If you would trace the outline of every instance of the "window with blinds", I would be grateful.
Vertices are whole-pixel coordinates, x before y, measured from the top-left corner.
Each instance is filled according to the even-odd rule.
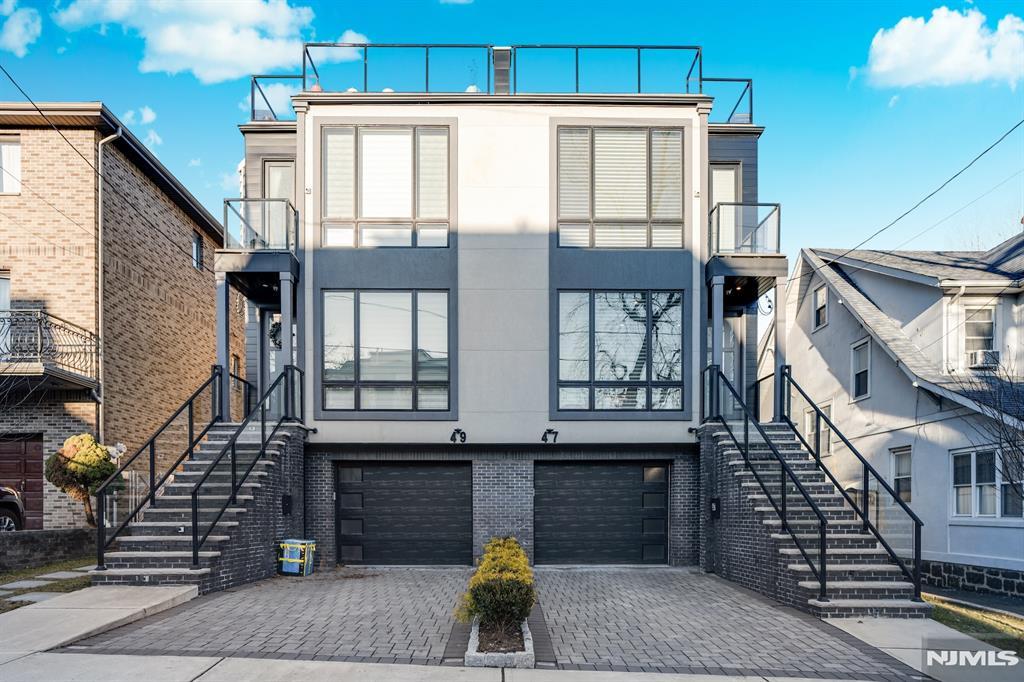
[[[447,128],[411,126],[332,126],[323,128],[322,163],[322,247],[447,247],[449,226],[449,133]]]
[[[564,411],[621,410],[682,411],[683,365],[682,291],[560,291],[558,295],[558,316],[559,324],[557,378],[558,409]]]
[[[557,135],[557,202],[559,247],[626,248],[681,248],[683,244],[683,146],[681,129],[622,127],[559,127]]]

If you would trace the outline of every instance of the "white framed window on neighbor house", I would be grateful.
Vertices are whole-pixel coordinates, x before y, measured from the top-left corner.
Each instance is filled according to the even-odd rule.
[[[977,306],[965,305],[964,310],[964,339],[965,367],[979,369],[995,367],[1000,363],[996,347],[995,312],[994,306]]]
[[[977,449],[952,452],[953,516],[962,517],[1024,519],[1024,511],[1018,486],[1006,479],[998,448],[979,448]]]
[[[19,135],[0,135],[0,194],[19,194],[21,189],[21,144]]]
[[[820,441],[819,445],[821,456],[827,456],[832,454],[832,441],[831,430],[827,422],[823,418],[820,421]],[[814,446],[816,413],[812,407],[805,410],[805,437],[808,444],[812,447]],[[828,419],[832,418],[832,403],[819,404],[819,408]]]
[[[912,501],[912,479],[911,456],[912,448],[908,446],[890,449],[892,461],[892,475],[893,487],[898,497],[909,505]]]
[[[813,324],[812,331],[824,327],[828,321],[828,294],[826,285],[822,285],[814,290],[813,295]]]
[[[559,127],[557,134],[557,197],[558,243],[559,247],[626,248],[681,248],[683,244],[683,130],[678,128],[613,127]]]
[[[447,247],[450,221],[449,200],[449,130],[445,126],[368,126],[332,126],[323,128],[322,157],[322,246],[371,248],[392,247]]]
[[[871,343],[869,338],[854,343],[851,347],[851,369],[850,392],[853,401],[869,397],[870,393],[870,387]]]
[[[204,267],[204,248],[202,235],[197,232],[192,232],[191,249],[191,261],[194,269],[202,271]]]

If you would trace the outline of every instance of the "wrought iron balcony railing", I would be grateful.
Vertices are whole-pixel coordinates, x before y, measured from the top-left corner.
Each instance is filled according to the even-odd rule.
[[[723,202],[715,205],[709,216],[710,254],[780,254],[780,220],[781,206],[776,203],[753,203]]]
[[[93,333],[63,319],[40,310],[0,310],[0,365],[12,366],[16,369],[18,365],[40,365],[42,370],[55,368],[95,380],[97,376],[97,340]]]
[[[267,74],[251,76],[250,111],[252,121],[279,121],[295,119],[289,97],[300,92],[369,93],[459,93],[521,95],[552,94],[710,94],[717,102],[709,120],[714,123],[753,123],[753,84],[751,79],[704,76],[703,47],[692,45],[612,45],[540,44],[497,46],[490,44],[386,44],[314,42],[303,45],[301,74]]]
[[[298,221],[298,213],[288,199],[226,199],[224,203],[225,248],[249,251],[274,250],[295,252]]]

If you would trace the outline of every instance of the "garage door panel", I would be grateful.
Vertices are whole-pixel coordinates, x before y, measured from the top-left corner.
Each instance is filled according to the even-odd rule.
[[[572,462],[538,462],[535,466],[535,550],[537,563],[585,564],[642,563],[665,563],[667,555],[668,464],[664,462],[620,461],[576,461]]]
[[[43,476],[44,465],[42,437],[37,436],[9,438],[0,441],[0,485],[9,486],[23,493],[25,512],[25,529],[43,529],[43,499],[44,495]]]
[[[430,564],[470,564],[472,560],[472,471],[469,463],[417,463],[405,462],[385,463],[340,464],[338,471],[337,522],[339,563],[419,565]]]

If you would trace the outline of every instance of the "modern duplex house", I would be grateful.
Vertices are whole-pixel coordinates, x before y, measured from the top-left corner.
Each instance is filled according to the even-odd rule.
[[[59,528],[85,524],[81,506],[43,480],[43,464],[69,436],[89,431],[107,444],[124,443],[131,452],[140,447],[210,371],[214,360],[214,252],[223,245],[223,228],[139,140],[102,103],[17,103],[0,103],[0,484],[20,490],[24,497],[27,529]],[[244,308],[234,305],[228,319],[239,353],[244,353]],[[155,458],[163,458],[170,435],[155,446]]]
[[[787,293],[788,340],[793,375],[808,395],[794,395],[791,414],[810,441],[815,435],[815,403],[846,436],[839,440],[822,425],[822,449],[829,466],[847,489],[862,491],[861,465],[852,450],[860,451],[924,521],[923,550],[924,577],[932,585],[1024,595],[1024,519],[1021,502],[1021,420],[1024,413],[1024,392],[1019,371],[1024,361],[1021,318],[1024,277],[1024,236],[1018,235],[985,251],[893,251],[807,249],[802,252]],[[884,506],[877,506],[879,523],[887,523]],[[763,373],[770,373],[770,339]]]
[[[250,367],[260,398],[241,425],[210,419],[207,440],[139,522],[100,533],[100,582],[189,581],[211,590],[272,573],[274,534],[297,533],[315,539],[322,564],[471,564],[491,536],[516,535],[535,563],[701,565],[819,613],[867,608],[919,614],[913,585],[854,517],[853,509],[828,506],[830,482],[780,422],[769,430],[746,419],[755,389],[758,298],[786,283],[787,258],[779,252],[779,206],[758,202],[758,139],[750,80],[707,77],[700,47],[468,46],[309,44],[304,48],[302,76],[252,77],[252,120],[243,125],[245,197],[225,201],[226,245],[217,252],[218,365],[226,368],[235,352],[228,329],[229,291],[237,287],[259,311],[249,335]],[[846,570],[827,592],[824,554],[832,542],[844,548]],[[286,111],[263,88],[281,80],[296,86]],[[764,465],[789,476],[780,490],[762,482]],[[782,372],[787,334],[779,333],[775,357]],[[712,97],[711,90],[738,85],[731,99]],[[181,525],[157,534],[156,519]],[[841,524],[825,534],[825,513]],[[181,548],[191,548],[191,563],[181,562]],[[851,579],[859,571],[877,584]]]

